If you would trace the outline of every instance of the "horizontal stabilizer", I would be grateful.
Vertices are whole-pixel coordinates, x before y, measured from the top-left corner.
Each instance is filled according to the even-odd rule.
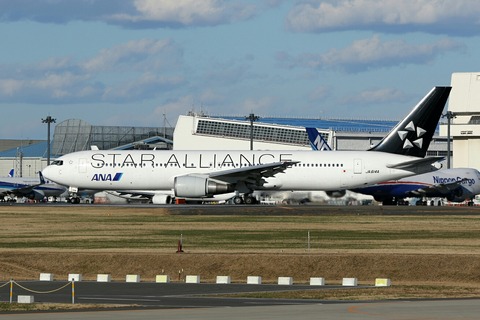
[[[444,159],[444,157],[428,157],[426,158],[421,158],[404,162],[396,164],[387,165],[388,168],[405,170],[410,171],[418,172],[419,170],[423,172],[433,171],[432,170],[428,170],[420,169],[423,167],[429,165],[433,165],[434,163]]]

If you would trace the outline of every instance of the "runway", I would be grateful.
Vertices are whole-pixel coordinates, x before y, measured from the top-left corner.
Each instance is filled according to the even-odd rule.
[[[334,320],[340,319],[345,320],[366,320],[377,319],[388,320],[427,319],[446,320],[455,319],[472,320],[477,319],[480,312],[480,299],[465,299],[457,300],[411,301],[363,302],[338,302],[303,304],[277,305],[240,307],[192,308],[158,309],[147,309],[69,312],[26,313],[20,314],[3,314],[1,319],[8,320],[75,320],[92,319],[101,320],[105,319],[128,320],[132,319],[141,320],[172,319],[185,320],[213,320],[218,319],[241,320],[246,319],[309,320],[313,319]]]
[[[280,216],[285,215],[291,216],[314,215],[424,215],[476,215],[480,214],[480,206],[393,206],[371,205],[354,205],[356,206],[311,204],[301,205],[238,205],[216,204],[161,205],[133,203],[129,204],[80,204],[58,203],[38,203],[32,204],[10,203],[0,203],[0,207],[48,207],[71,208],[73,211],[76,207],[97,209],[106,208],[130,208],[167,209],[171,215],[266,215]]]
[[[303,285],[293,285],[289,286],[272,284],[263,285],[241,284],[211,284],[161,283],[143,282],[137,283],[115,282],[104,283],[100,282],[75,282],[75,302],[82,304],[114,304],[118,305],[163,308],[186,308],[209,307],[234,307],[257,305],[306,304],[316,303],[320,301],[312,300],[250,299],[225,297],[225,295],[238,293],[253,292],[265,292],[295,290],[308,290],[325,288],[332,289],[345,287],[331,285],[322,287]],[[70,284],[56,293],[40,294],[36,292],[49,292],[65,286],[67,282],[57,281],[51,282],[31,281],[18,282],[20,286],[14,285],[14,302],[18,295],[34,295],[35,302],[56,303],[72,303],[72,288]],[[9,285],[0,289],[0,301],[5,302],[9,300]],[[20,285],[30,290],[21,289]],[[363,286],[360,288],[369,288]]]
[[[477,319],[480,312],[480,300],[476,299],[375,301],[357,301],[359,302],[291,299],[266,299],[225,297],[229,294],[247,292],[267,292],[272,291],[346,288],[338,286],[315,287],[303,285],[284,286],[274,285],[222,284],[195,284],[173,283],[162,284],[152,283],[119,283],[75,282],[75,304],[92,304],[115,305],[118,309],[102,309],[83,311],[51,312],[17,312],[9,314],[2,314],[2,319],[46,319],[115,319],[119,320],[128,319],[148,320],[153,319],[200,319],[204,320],[219,319],[289,319],[354,319],[358,320],[375,319],[393,320],[412,319]],[[33,293],[36,302],[55,303],[72,303],[71,285],[58,292],[51,294],[43,294]],[[26,281],[18,283],[24,287],[37,292],[45,292],[64,286],[66,282],[52,282]],[[0,290],[0,300],[6,302],[9,296],[8,288]],[[32,293],[15,286],[14,296]]]

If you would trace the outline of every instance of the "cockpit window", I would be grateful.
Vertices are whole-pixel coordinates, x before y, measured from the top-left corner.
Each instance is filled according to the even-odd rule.
[[[63,160],[54,160],[56,161],[52,161],[51,165],[53,165],[62,166],[63,164]]]

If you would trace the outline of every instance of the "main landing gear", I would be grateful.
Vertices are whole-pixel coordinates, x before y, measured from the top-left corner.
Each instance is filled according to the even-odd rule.
[[[243,197],[238,195],[233,198],[233,203],[237,205],[244,204],[250,205],[257,204],[259,204],[258,203],[257,199],[250,194],[245,194]]]

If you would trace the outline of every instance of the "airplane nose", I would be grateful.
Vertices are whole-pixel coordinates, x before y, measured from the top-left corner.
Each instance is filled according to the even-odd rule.
[[[56,180],[56,175],[54,174],[56,170],[50,165],[48,166],[42,170],[42,175],[49,180],[54,181]]]

